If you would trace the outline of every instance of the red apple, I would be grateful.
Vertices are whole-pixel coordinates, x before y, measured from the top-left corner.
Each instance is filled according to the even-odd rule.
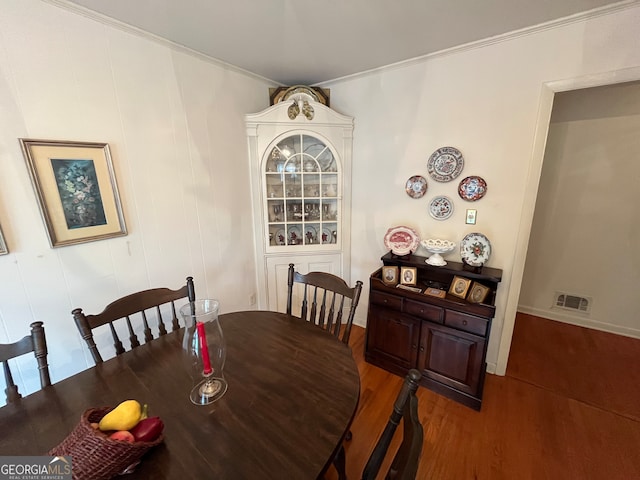
[[[131,432],[124,430],[120,430],[122,431],[117,431],[113,433],[109,436],[109,438],[115,440],[128,442],[133,443],[135,440],[135,438]]]

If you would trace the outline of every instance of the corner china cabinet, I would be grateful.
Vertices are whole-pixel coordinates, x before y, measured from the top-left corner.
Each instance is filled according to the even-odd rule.
[[[254,241],[258,292],[257,296],[258,308],[282,311],[286,310],[288,265],[293,262],[299,272],[324,271],[338,275],[350,284],[350,196],[353,119],[338,113],[318,101],[312,90],[302,87],[293,90],[293,94],[259,113],[246,115],[254,227]]]

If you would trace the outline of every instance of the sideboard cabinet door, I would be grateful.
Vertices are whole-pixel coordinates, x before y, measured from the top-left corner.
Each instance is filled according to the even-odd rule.
[[[485,345],[485,338],[452,329],[428,322],[423,322],[421,334],[418,367],[422,374],[427,377],[454,388],[459,391],[475,396],[479,393],[481,375],[484,370],[483,360]]]

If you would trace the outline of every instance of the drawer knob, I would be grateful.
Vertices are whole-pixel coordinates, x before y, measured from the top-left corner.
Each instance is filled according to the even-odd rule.
[[[388,303],[388,300],[386,299],[384,299],[383,302],[383,303],[387,304],[385,303]]]
[[[424,314],[424,309],[420,309],[420,313],[423,314]]]
[[[413,350],[417,349],[417,345],[416,344],[412,344],[412,349],[415,349]]]
[[[420,351],[423,352],[425,351],[424,346],[421,345],[420,347]]]
[[[467,320],[463,320],[462,323],[465,327],[468,323],[468,322]]]

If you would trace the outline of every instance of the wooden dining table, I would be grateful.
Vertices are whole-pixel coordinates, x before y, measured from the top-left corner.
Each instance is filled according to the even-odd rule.
[[[224,373],[229,386],[225,396],[210,406],[194,405],[189,399],[192,382],[182,358],[181,342],[184,329],[163,336],[0,408],[0,455],[44,455],[66,437],[87,409],[115,405],[127,399],[135,399],[149,407],[149,416],[160,416],[165,425],[164,441],[146,453],[134,472],[121,478],[132,479],[216,479],[220,480],[309,479],[321,478],[341,445],[357,409],[360,389],[359,373],[350,348],[319,327],[295,317],[268,311],[248,311],[224,314],[219,317],[227,345],[227,356]]]

